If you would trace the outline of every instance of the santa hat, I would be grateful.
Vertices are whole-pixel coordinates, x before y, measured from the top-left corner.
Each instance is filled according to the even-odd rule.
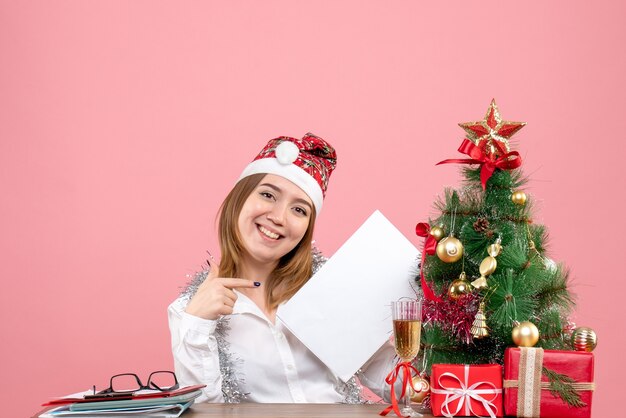
[[[321,210],[329,178],[336,165],[336,153],[333,147],[323,139],[308,132],[302,139],[298,139],[290,137],[280,137],[270,140],[257,156],[244,170],[239,179],[255,174],[262,173],[279,175],[291,181],[303,190],[311,199],[318,214]]]

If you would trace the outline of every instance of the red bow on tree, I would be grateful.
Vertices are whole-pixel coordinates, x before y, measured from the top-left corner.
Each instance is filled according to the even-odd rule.
[[[448,159],[437,163],[437,165],[450,163],[471,164],[477,164],[481,165],[481,170],[480,177],[483,190],[486,188],[486,183],[492,175],[496,168],[507,170],[515,169],[521,166],[522,162],[521,157],[517,151],[513,151],[505,154],[498,158],[491,154],[487,154],[478,146],[468,139],[464,139],[458,151],[471,157],[470,159]]]

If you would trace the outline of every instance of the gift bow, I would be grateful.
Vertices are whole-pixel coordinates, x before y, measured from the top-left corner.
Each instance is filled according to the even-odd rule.
[[[486,183],[493,173],[496,168],[509,170],[520,167],[522,163],[521,157],[517,151],[513,151],[505,154],[499,158],[495,158],[493,154],[488,155],[478,146],[468,139],[464,139],[458,150],[458,151],[471,157],[470,159],[448,159],[437,163],[437,165],[450,163],[471,164],[481,164],[481,170],[480,177],[483,190],[486,188]]]
[[[423,271],[424,269],[424,264],[426,255],[434,255],[436,250],[437,242],[435,238],[430,233],[430,224],[422,222],[416,225],[416,233],[418,236],[426,238],[420,266],[421,285],[425,298],[437,302],[441,302],[441,299],[435,295],[433,291],[429,286],[425,279]]]
[[[497,389],[493,383],[486,381],[479,381],[468,387],[469,370],[470,366],[465,364],[464,369],[464,383],[457,376],[452,373],[447,372],[439,376],[438,382],[441,389],[431,387],[431,393],[436,394],[445,394],[446,397],[441,407],[442,412],[444,416],[450,418],[456,416],[460,411],[465,404],[464,416],[475,415],[471,403],[471,398],[481,403],[491,418],[496,418],[497,406],[491,401],[495,400],[498,394],[502,393],[502,389]],[[441,380],[444,377],[451,377],[459,383],[460,387],[448,387],[443,384]],[[454,412],[450,412],[450,403],[460,399]],[[492,394],[494,395],[489,401],[480,395]],[[491,386],[491,389],[476,389],[482,385]]]
[[[402,389],[400,397],[401,401],[403,399],[406,393],[407,385],[407,380],[411,388],[416,392],[421,392],[414,387],[412,379],[412,370],[417,374],[417,370],[412,366],[410,362],[399,362],[396,366],[385,379],[386,383],[390,385],[391,405],[389,406],[380,413],[381,416],[386,416],[392,409],[398,417],[402,417],[395,394],[395,383],[399,376],[401,371],[403,372],[402,385]]]

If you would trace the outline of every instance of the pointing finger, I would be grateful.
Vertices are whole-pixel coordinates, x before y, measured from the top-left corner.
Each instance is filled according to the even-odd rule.
[[[236,278],[223,278],[222,283],[225,287],[230,288],[251,288],[260,287],[261,283],[246,279]]]

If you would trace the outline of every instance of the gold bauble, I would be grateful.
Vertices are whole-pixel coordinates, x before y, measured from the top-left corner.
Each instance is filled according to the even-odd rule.
[[[435,226],[431,228],[429,233],[436,241],[440,241],[444,236],[444,232],[445,233],[442,227],[438,226]]]
[[[519,205],[523,205],[526,203],[527,197],[524,191],[516,191],[512,194],[511,199],[515,204]]]
[[[538,342],[539,336],[539,330],[531,321],[525,321],[518,324],[513,328],[512,333],[512,339],[514,343],[518,346],[527,347],[532,347]]]
[[[449,297],[455,300],[459,298],[464,295],[471,293],[471,289],[470,284],[466,279],[463,272],[460,277],[452,282],[449,287],[448,292]]]
[[[491,256],[488,256],[482,261],[479,267],[479,272],[480,272],[482,276],[488,276],[492,274],[496,269],[497,265],[497,262],[495,258]]]
[[[463,246],[460,240],[452,236],[448,236],[439,241],[436,248],[436,253],[439,259],[444,262],[448,263],[452,263],[457,261],[462,258],[463,252]]]
[[[428,380],[417,375],[412,378],[413,385],[417,391],[415,391],[409,387],[410,398],[413,403],[421,404],[430,392],[430,386]]]
[[[594,350],[597,345],[597,338],[596,334],[594,330],[588,327],[577,327],[572,334],[572,344],[575,350],[579,351],[590,352]]]

